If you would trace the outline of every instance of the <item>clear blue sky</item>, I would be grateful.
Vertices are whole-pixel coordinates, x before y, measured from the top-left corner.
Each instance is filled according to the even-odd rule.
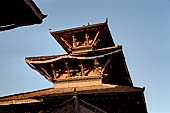
[[[48,16],[41,25],[36,25],[18,28],[10,31],[0,32],[0,68],[0,96],[26,92],[46,88],[52,87],[54,86],[50,83],[37,72],[28,67],[25,61],[25,57],[32,56],[36,56],[60,54],[64,54],[65,52],[49,33],[47,28],[51,28],[53,31],[82,26],[88,23],[93,24],[103,22],[108,16],[109,20],[108,24],[114,41],[117,45],[122,45],[129,71],[132,79],[135,86],[140,87],[145,87],[145,97],[147,104],[148,113],[170,113],[170,107],[169,109],[170,101],[170,53],[170,0],[34,0],[44,14],[48,14]]]

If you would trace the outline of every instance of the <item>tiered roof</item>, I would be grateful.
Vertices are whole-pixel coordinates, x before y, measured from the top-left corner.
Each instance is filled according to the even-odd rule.
[[[26,63],[32,68],[36,70],[47,79],[54,83],[64,79],[68,81],[70,77],[74,78],[78,77],[80,78],[83,76],[99,76],[103,77],[103,83],[122,85],[126,85],[133,86],[126,64],[124,56],[122,51],[122,47],[120,46],[115,46],[114,42],[113,42],[106,20],[106,22],[98,24],[90,25],[85,26],[71,29],[58,31],[54,32],[50,32],[54,37],[68,53],[69,54],[61,55],[44,56],[36,57],[27,57],[26,59]]]

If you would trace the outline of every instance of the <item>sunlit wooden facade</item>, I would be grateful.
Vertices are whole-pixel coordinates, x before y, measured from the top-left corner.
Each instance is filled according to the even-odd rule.
[[[50,82],[54,84],[53,88],[46,89],[37,91],[14,95],[0,98],[0,111],[7,112],[36,112],[40,113],[53,112],[57,113],[61,111],[65,111],[67,113],[80,113],[82,109],[86,113],[147,113],[146,105],[144,95],[144,88],[134,87],[126,64],[125,59],[122,48],[122,46],[116,46],[112,38],[106,20],[106,22],[97,24],[84,26],[76,28],[52,32],[51,30],[50,33],[58,42],[64,49],[68,53],[63,55],[42,56],[36,57],[26,57],[26,63],[33,69],[37,71]],[[76,100],[73,95],[73,89],[77,90]],[[75,105],[77,106],[75,109]]]

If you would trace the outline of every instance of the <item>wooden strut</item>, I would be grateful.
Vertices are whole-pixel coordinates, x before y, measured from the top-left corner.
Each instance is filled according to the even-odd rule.
[[[99,30],[96,34],[96,35],[91,45],[93,46],[98,37],[98,36],[100,32]]]
[[[72,49],[72,47],[67,41],[63,39],[64,38],[60,36],[59,38],[71,49]]]
[[[65,60],[66,70],[67,68],[68,77],[71,77],[70,71],[68,66],[68,62],[66,61]]]
[[[31,64],[27,63],[31,68],[37,71],[47,79],[48,79],[48,76],[46,75],[42,72],[33,66]]]
[[[105,71],[112,59],[112,56],[110,56],[106,62],[101,72],[101,74],[102,76],[104,71]]]
[[[53,78],[48,72],[48,71],[41,66],[40,67],[45,73],[45,74],[49,76],[49,80],[53,80]]]
[[[58,79],[56,77],[56,73],[55,68],[53,63],[52,62],[51,67],[54,79],[54,80]]]

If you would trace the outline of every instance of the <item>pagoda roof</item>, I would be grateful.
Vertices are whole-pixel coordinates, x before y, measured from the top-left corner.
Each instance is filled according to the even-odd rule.
[[[107,20],[106,22],[97,24],[90,25],[90,24],[81,27],[69,29],[63,30],[52,32],[50,32],[51,34],[65,50],[68,53],[72,53],[77,49],[83,48],[87,48],[98,49],[114,46],[115,45],[112,39],[112,37],[109,30],[107,23]]]
[[[3,0],[0,2],[0,6],[1,14],[0,12],[1,17],[0,26],[0,31],[9,30],[18,27],[30,25],[37,24],[41,24],[43,19],[48,15],[46,15],[42,14],[40,10],[32,0]]]
[[[107,78],[107,82],[104,83],[123,85],[126,85],[133,86],[133,84],[130,77],[125,61],[121,46],[112,46],[114,47],[110,47],[96,50],[85,52],[74,54],[56,55],[50,56],[30,57],[26,57],[26,63],[33,69],[37,71],[47,79],[54,83],[60,79],[66,79],[64,76],[68,72],[65,64],[67,61],[69,68],[69,70],[72,71],[71,77],[73,75],[74,78],[74,72],[79,72],[80,67],[79,66],[81,63],[83,66],[85,71],[86,70],[94,69],[95,65],[94,66],[94,62],[97,58],[101,72],[101,76],[103,76],[105,80],[105,78]],[[55,73],[58,73],[58,76],[62,71],[63,75],[63,77],[59,76],[56,77],[56,79],[54,79],[55,75],[52,69],[59,70]],[[92,72],[91,73],[90,75],[88,74],[90,73],[86,72],[85,75],[86,76],[96,76],[96,74]],[[107,67],[111,67],[112,68],[107,68]]]
[[[65,111],[64,113],[69,110],[72,111],[78,110],[79,107],[74,105],[79,105],[84,108],[79,108],[83,110],[83,111],[87,111],[87,113],[91,113],[88,111],[94,112],[93,110],[101,111],[96,113],[104,113],[104,111],[110,113],[114,111],[116,113],[121,111],[124,113],[126,112],[131,113],[137,113],[135,112],[143,113],[147,113],[145,100],[144,98],[143,91],[144,93],[144,88],[133,87],[127,86],[123,86],[104,84],[100,85],[84,87],[76,87],[78,100],[74,98],[70,99],[76,93],[72,91],[76,88],[52,88],[46,89],[30,92],[13,95],[8,96],[4,97],[0,97],[0,112],[32,112],[38,112],[55,113],[58,111]]]
[[[32,103],[37,102],[42,102],[42,100],[40,99],[47,98],[55,96],[62,96],[73,95],[73,89],[75,88],[47,88],[49,89],[45,89],[29,92],[23,93],[12,95],[6,96],[4,97],[0,97],[0,106],[6,104],[3,104],[12,101],[17,101],[21,100],[22,101],[21,105],[25,99],[25,103],[29,103],[26,100],[32,100]],[[90,86],[82,87],[76,87],[76,88],[78,95],[91,94],[117,94],[119,95],[120,93],[125,94],[129,93],[129,94],[134,92],[144,92],[144,88],[135,87],[127,86],[112,85],[106,84],[103,84],[99,85]],[[37,101],[34,100],[36,99]]]

